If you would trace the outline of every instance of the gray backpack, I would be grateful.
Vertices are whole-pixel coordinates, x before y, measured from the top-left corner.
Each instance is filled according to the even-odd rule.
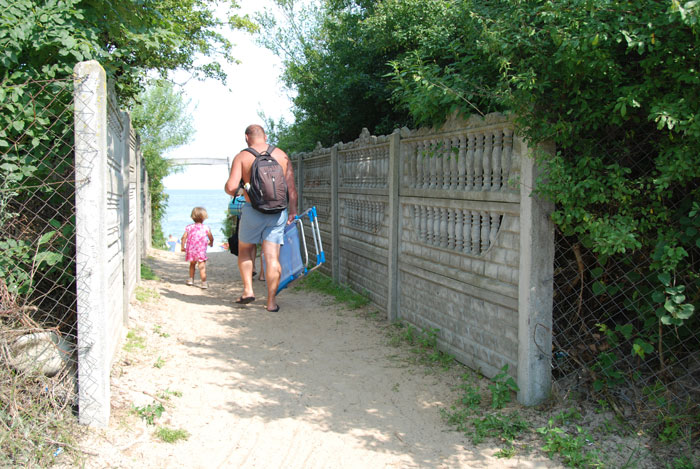
[[[280,213],[288,207],[288,192],[286,180],[283,168],[271,155],[272,151],[276,148],[269,144],[268,148],[261,153],[252,148],[247,148],[243,151],[247,151],[256,156],[251,168],[250,186],[247,191],[252,207],[262,213],[269,214],[273,214]]]

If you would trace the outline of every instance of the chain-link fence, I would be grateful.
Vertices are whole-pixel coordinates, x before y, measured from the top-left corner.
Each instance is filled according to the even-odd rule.
[[[36,404],[34,397],[49,403],[53,417],[60,410],[70,409],[76,403],[77,337],[75,248],[75,196],[73,101],[73,78],[60,80],[30,81],[12,86],[3,85],[0,89],[0,220],[0,364],[2,423],[8,430],[18,428],[27,410]]]
[[[697,421],[699,413],[700,379],[700,324],[697,306],[700,300],[700,239],[697,234],[700,223],[696,197],[699,180],[689,185],[670,185],[662,198],[650,190],[641,190],[637,204],[662,208],[668,219],[663,236],[661,227],[648,227],[640,248],[620,254],[607,256],[595,251],[585,236],[556,232],[555,243],[553,331],[552,367],[555,387],[561,394],[608,402],[619,415],[642,417],[646,422],[672,423],[669,419]],[[636,180],[641,188],[651,188],[659,173],[656,164],[658,152],[650,138],[640,140],[636,146],[617,146],[611,143],[622,140],[611,134],[610,139],[599,142],[598,148],[625,169],[627,180]],[[666,272],[661,263],[662,251],[669,243],[672,232],[677,246],[687,253],[673,270]],[[615,212],[615,201],[609,201],[605,209]],[[656,197],[654,204],[647,202]],[[640,221],[640,231],[645,230]]]

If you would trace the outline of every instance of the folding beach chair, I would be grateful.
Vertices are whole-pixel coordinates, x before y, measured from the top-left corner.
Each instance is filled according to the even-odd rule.
[[[317,214],[315,205],[295,217],[295,222],[286,226],[284,234],[284,243],[280,248],[280,262],[282,270],[280,279],[280,283],[277,290],[278,294],[293,282],[298,279],[307,275],[321,266],[325,261],[325,254],[323,250]],[[309,269],[309,258],[304,231],[304,218],[308,218],[316,252],[316,265]]]

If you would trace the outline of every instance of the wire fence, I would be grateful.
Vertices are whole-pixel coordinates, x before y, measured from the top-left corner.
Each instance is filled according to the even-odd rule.
[[[671,227],[680,237],[687,256],[671,274],[660,273],[658,228],[649,230],[641,248],[611,257],[595,252],[585,237],[565,234],[557,230],[555,240],[552,372],[555,388],[564,395],[608,402],[620,416],[632,416],[655,421],[672,418],[686,419],[697,426],[700,413],[700,323],[697,310],[700,299],[700,242],[697,238],[700,215],[693,208],[699,180],[692,186],[671,186],[662,204],[669,215]],[[599,142],[599,148],[628,171],[627,178],[637,180],[642,187],[659,175],[654,162],[658,153],[649,140],[641,139],[636,147],[614,145],[616,138],[612,134],[608,141]],[[609,203],[605,210],[615,211],[614,203]]]
[[[40,396],[53,403],[53,410],[70,408],[76,404],[77,338],[75,247],[75,192],[73,98],[73,78],[59,80],[29,81],[12,86],[2,85],[0,100],[0,349],[2,422],[8,430],[17,427],[21,421],[20,413],[28,407],[25,400],[33,398],[31,386],[41,382]],[[27,377],[23,382],[18,377]]]

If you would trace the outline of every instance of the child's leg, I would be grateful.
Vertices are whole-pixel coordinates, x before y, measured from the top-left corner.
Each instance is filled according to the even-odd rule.
[[[195,266],[196,262],[192,261],[189,266],[189,278],[186,283],[189,285],[192,285],[193,283],[194,276],[195,272]]]
[[[207,281],[206,266],[206,261],[200,261],[198,264],[201,282],[204,283]]]

